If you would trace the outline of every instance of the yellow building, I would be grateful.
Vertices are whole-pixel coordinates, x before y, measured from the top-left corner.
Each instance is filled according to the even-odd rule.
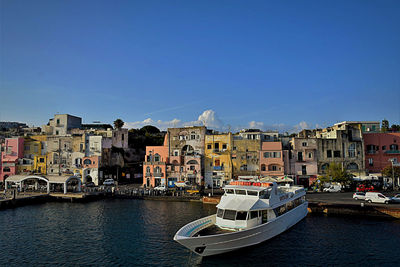
[[[41,174],[47,174],[47,159],[46,155],[42,155],[38,156],[35,156],[34,159],[34,173]]]
[[[239,135],[234,134],[233,138],[232,153],[233,177],[236,178],[239,176],[256,176],[260,175],[259,164],[259,153],[261,144],[260,140],[256,139],[247,139]]]
[[[221,187],[223,184],[232,179],[232,163],[231,159],[232,141],[232,133],[226,133],[220,134],[205,135],[205,182],[206,186]]]
[[[33,135],[35,136],[30,136],[31,141],[28,142],[28,143],[30,147],[30,151],[34,153],[30,154],[33,155],[33,161],[32,172],[38,174],[43,174],[43,175],[47,174],[47,156],[45,152],[44,154],[45,148],[44,150],[44,145],[47,140],[47,136],[45,135]],[[27,146],[27,141],[25,138],[25,146]]]

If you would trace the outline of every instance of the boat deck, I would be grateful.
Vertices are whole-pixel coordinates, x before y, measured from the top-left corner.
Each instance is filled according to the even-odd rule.
[[[218,234],[231,233],[236,231],[232,230],[228,230],[222,229],[215,225],[210,226],[200,231],[194,236],[201,236],[216,235]]]

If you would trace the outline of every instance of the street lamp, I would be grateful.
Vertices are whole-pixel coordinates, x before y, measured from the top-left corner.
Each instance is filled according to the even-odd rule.
[[[394,169],[393,165],[395,160],[393,158],[388,160],[391,162],[392,166],[392,186],[394,192]]]

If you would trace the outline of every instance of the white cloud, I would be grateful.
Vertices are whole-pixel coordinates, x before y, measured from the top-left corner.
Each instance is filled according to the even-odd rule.
[[[249,121],[249,126],[250,128],[261,129],[264,127],[264,123],[262,122],[251,121],[250,123]]]
[[[165,130],[168,128],[174,127],[178,127],[181,125],[181,121],[178,119],[176,119],[176,118],[170,121],[164,121],[160,120],[154,121],[153,119],[149,118],[146,119],[142,121],[131,122],[127,122],[123,125],[127,128],[141,128],[147,125],[151,125],[156,127],[160,129],[161,130]]]
[[[209,128],[218,129],[222,129],[224,124],[218,117],[216,113],[212,110],[206,110],[199,116],[197,120],[194,121],[184,122],[176,118],[170,121],[166,121],[158,120],[156,121],[150,118],[148,118],[142,121],[130,122],[126,122],[124,126],[127,128],[142,128],[143,126],[150,125],[157,127],[161,130],[165,130],[169,128],[188,126],[196,126],[203,125]]]
[[[298,132],[305,129],[310,129],[311,127],[311,125],[304,121],[301,121],[300,123],[294,126],[294,130]]]

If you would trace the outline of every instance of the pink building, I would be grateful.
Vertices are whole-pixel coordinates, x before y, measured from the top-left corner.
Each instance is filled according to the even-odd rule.
[[[391,166],[391,160],[393,160],[393,163],[400,163],[400,152],[399,148],[400,144],[400,133],[398,132],[396,133],[364,133],[363,135],[365,150],[365,168],[371,173],[379,173],[387,166]]]
[[[297,184],[300,184],[307,188],[315,181],[317,180],[318,171],[317,158],[317,138],[301,138],[295,137],[290,141],[292,148],[291,152],[289,153],[290,169],[287,173],[294,175]]]
[[[1,160],[0,181],[3,181],[8,177],[16,174],[18,159],[22,159],[24,155],[24,139],[23,137],[19,137],[17,138],[9,138],[5,139],[5,142],[3,146],[3,152],[1,158]]]
[[[161,146],[146,146],[146,152],[145,161],[143,164],[143,185],[147,187],[155,187],[161,185],[167,185],[166,174],[167,164],[169,164],[168,151],[168,133],[164,140],[164,144]]]
[[[284,166],[282,146],[282,142],[262,142],[260,154],[259,159],[260,157],[260,172],[261,176],[265,176],[278,177],[284,175]]]

